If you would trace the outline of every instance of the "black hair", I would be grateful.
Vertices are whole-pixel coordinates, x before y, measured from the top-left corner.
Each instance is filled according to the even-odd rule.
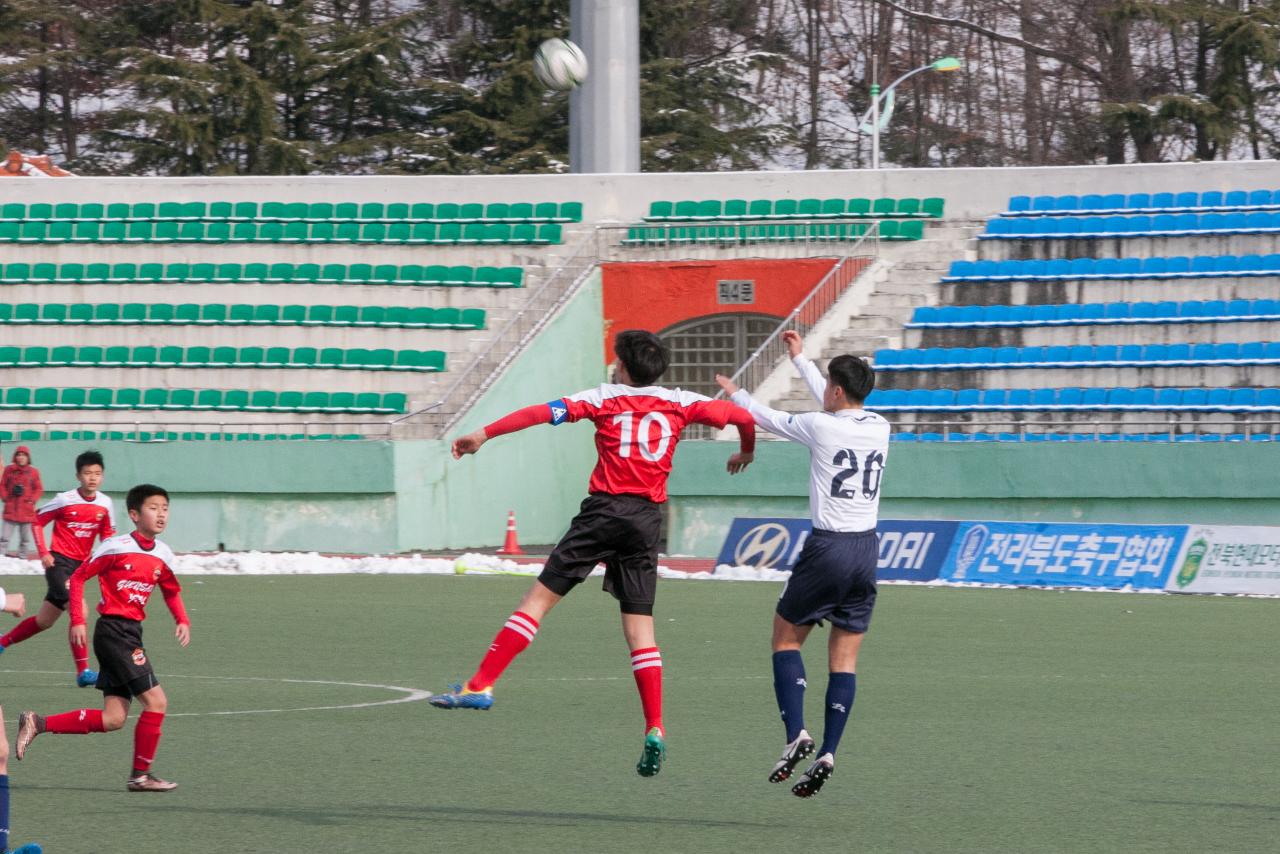
[[[164,497],[166,502],[170,499],[167,491],[161,487],[150,484],[139,484],[130,489],[126,497],[126,506],[129,511],[140,511],[143,504],[147,499],[158,495]]]
[[[76,473],[78,474],[84,468],[88,466],[95,465],[105,468],[104,460],[102,454],[95,450],[89,450],[78,455],[75,461]]]
[[[852,403],[862,403],[875,387],[875,374],[871,367],[861,357],[845,354],[833,358],[828,365],[829,379],[843,390],[847,399]]]
[[[653,384],[666,371],[670,361],[669,350],[654,333],[643,330],[626,330],[617,335],[614,346],[615,353],[625,368],[633,384],[637,386],[647,386]]]

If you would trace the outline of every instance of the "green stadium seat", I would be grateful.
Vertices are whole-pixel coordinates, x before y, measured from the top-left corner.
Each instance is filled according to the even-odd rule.
[[[215,280],[217,267],[211,263],[193,263],[188,267],[187,275],[184,281],[191,282],[210,282]]]
[[[201,306],[196,304],[180,304],[173,308],[175,309],[171,323],[182,325],[194,325],[200,323]]]
[[[535,243],[543,245],[556,244],[562,243],[562,226],[558,224],[546,224],[538,227],[538,234]]]
[[[190,265],[180,262],[176,263],[169,263],[165,265],[164,272],[161,281],[168,283],[177,283],[186,281],[190,269]]]
[[[380,407],[381,401],[381,394],[367,392],[355,395],[354,399],[345,407],[349,411],[360,413],[372,413],[377,412]],[[331,398],[331,405],[334,403]]]
[[[163,264],[155,263],[145,263],[138,266],[135,281],[142,283],[155,283],[162,280],[164,273],[164,268]]]
[[[934,218],[942,218],[944,213],[944,199],[936,197],[923,198],[921,211],[922,215]]]
[[[437,204],[431,221],[438,224],[454,221],[459,217],[459,205],[455,203],[447,202]]]
[[[399,266],[390,264],[381,264],[374,267],[368,281],[380,284],[391,284],[395,283],[399,275]]]
[[[188,353],[180,346],[170,345],[160,347],[156,356],[155,363],[155,367],[177,367],[182,366],[187,363]]]
[[[334,325],[345,326],[352,326],[358,321],[358,307],[354,306],[336,306],[334,309],[330,323]]]
[[[189,367],[202,368],[208,366],[212,358],[212,349],[206,345],[195,346],[187,347],[181,355],[180,367]]]
[[[277,393],[273,390],[253,390],[248,405],[244,408],[248,411],[270,411],[276,406],[277,400]]]
[[[269,221],[257,223],[257,233],[255,238],[255,242],[262,243],[278,243],[283,240],[284,234],[285,224],[278,221]]]
[[[902,217],[910,217],[919,216],[921,212],[921,199],[910,197],[899,198],[895,211],[896,215]]]
[[[237,361],[238,355],[237,348],[230,346],[219,346],[213,348],[208,365],[211,367],[231,367],[235,365]]]
[[[332,203],[322,202],[320,203],[313,203],[307,206],[306,221],[311,222],[324,222],[334,219],[334,206]]]
[[[362,227],[360,223],[352,222],[346,222],[338,224],[331,239],[334,242],[355,243],[360,241]]]
[[[222,401],[222,391],[215,389],[205,389],[197,392],[196,401],[192,408],[195,410],[214,410],[220,408]]]
[[[382,326],[407,327],[411,326],[412,313],[415,309],[409,307],[399,306],[386,308],[381,323]]]
[[[218,409],[225,411],[242,411],[249,405],[249,391],[236,389],[225,391],[223,395],[222,401]]]
[[[0,242],[15,242],[20,238],[22,224],[18,222],[10,221],[0,222]]]
[[[208,304],[201,307],[199,324],[204,325],[216,325],[225,324],[227,317],[227,306],[220,304]]]
[[[364,348],[353,348],[341,351],[341,359],[339,367],[346,369],[358,370],[369,367],[369,355],[370,351]]]
[[[272,305],[268,304],[255,306],[251,322],[256,325],[271,324],[275,324],[279,321],[280,309],[279,305]]]
[[[421,354],[419,363],[420,369],[432,372],[440,372],[445,370],[446,353],[442,351],[434,350],[432,351],[425,351]]]
[[[84,203],[79,206],[78,212],[75,218],[79,220],[99,220],[103,219],[105,211],[105,206],[101,203]]]
[[[33,222],[29,221],[21,224],[20,230],[18,236],[18,242],[26,242],[31,243],[44,241],[47,233],[47,224],[44,222]]]
[[[342,368],[345,355],[344,351],[339,348],[324,348],[320,350],[315,363],[315,367],[322,368]]]
[[[12,318],[14,306],[10,304],[0,304],[0,323],[8,323],[12,322]]]
[[[127,346],[113,346],[105,348],[99,364],[105,367],[116,367],[126,365],[130,359],[130,348]]]
[[[88,397],[86,403],[86,408],[93,409],[105,409],[110,407],[114,400],[115,390],[108,388],[94,388],[89,390]]]
[[[273,411],[283,411],[290,412],[299,410],[303,405],[304,401],[304,397],[303,393],[295,391],[283,391],[278,394],[276,402],[273,407]]]
[[[83,303],[74,303],[69,306],[66,321],[67,323],[76,324],[89,324],[94,322],[95,310],[95,306]]]
[[[462,224],[455,222],[447,222],[440,225],[437,229],[436,235],[434,243],[439,244],[456,244],[462,239]]]
[[[129,219],[131,210],[128,203],[119,202],[117,203],[109,203],[106,208],[106,211],[103,217],[103,221],[125,221]]]
[[[383,219],[385,211],[385,206],[381,203],[365,203],[360,206],[360,211],[357,220],[363,223],[379,222]]]
[[[407,396],[402,393],[390,393],[382,395],[377,412],[393,414],[398,414],[406,412],[407,407]]]
[[[74,223],[69,221],[62,221],[48,223],[46,234],[44,238],[45,242],[70,242],[72,238]]]
[[[30,265],[26,263],[9,263],[4,265],[3,270],[3,281],[6,283],[22,283],[27,281],[30,275]]]
[[[522,223],[512,227],[510,242],[516,244],[530,244],[536,241],[538,230],[538,226],[530,223]]]
[[[329,404],[329,392],[320,391],[318,392],[308,392],[304,394],[302,404],[297,407],[299,411],[318,412],[326,410]]]
[[[794,199],[778,199],[773,202],[773,211],[769,218],[772,219],[786,219],[795,218],[798,214],[798,201]]]
[[[73,346],[57,346],[50,349],[47,356],[43,362],[43,366],[52,367],[61,367],[74,365],[79,366],[93,366],[96,361],[80,361],[78,349]],[[84,347],[83,351],[89,359],[101,357],[101,347]],[[24,362],[29,357],[24,353]],[[28,348],[28,352],[34,348]]]
[[[920,220],[902,222],[898,231],[897,240],[919,240],[923,238],[924,223]]]
[[[241,221],[235,223],[230,235],[229,242],[254,242],[257,238],[258,225],[254,222],[247,222]]]
[[[506,222],[510,211],[510,205],[503,202],[498,202],[485,205],[482,220],[487,223],[499,223]]]
[[[410,308],[407,316],[401,324],[408,328],[428,328],[432,321],[435,309],[429,307],[421,306]]]
[[[168,399],[161,408],[165,410],[190,410],[195,408],[196,400],[196,392],[191,389],[176,389],[170,391]]]
[[[48,348],[43,346],[31,346],[23,349],[22,354],[17,363],[19,367],[41,367],[49,363],[49,355]]]
[[[0,208],[0,220],[13,220],[18,221],[26,219],[26,205],[23,203],[5,203]]]
[[[254,306],[249,304],[234,304],[229,306],[227,318],[225,322],[232,325],[247,325],[253,323],[254,311]]]
[[[45,324],[64,323],[67,318],[67,312],[68,308],[65,304],[53,303],[43,305],[39,322]]]
[[[427,244],[434,243],[436,239],[436,231],[437,225],[433,222],[418,222],[413,224],[410,236],[406,242],[410,244]]]
[[[86,389],[80,388],[64,388],[61,393],[57,404],[57,408],[62,409],[84,409],[87,403],[87,393]]]
[[[484,219],[484,205],[477,203],[466,203],[459,206],[459,211],[457,217],[458,220],[465,223],[472,222],[472,223],[479,222]]]
[[[53,205],[46,203],[34,203],[28,206],[26,217],[27,220],[49,221],[53,216]]]
[[[56,408],[59,397],[59,390],[56,388],[44,387],[35,389],[31,402],[31,408],[42,409],[49,409]]]
[[[450,307],[441,307],[434,310],[431,324],[431,328],[440,328],[445,329],[455,327],[460,321],[461,312],[459,308]]]
[[[279,318],[277,322],[284,325],[301,325],[306,322],[307,314],[307,307],[302,305],[286,305],[279,308]]]
[[[26,388],[17,388],[12,387],[5,389],[0,389],[3,393],[3,408],[8,409],[17,409],[29,407],[31,400],[31,390]]]
[[[149,242],[152,240],[154,226],[152,222],[135,220],[128,223],[125,241],[130,243]]]
[[[31,267],[28,281],[36,283],[48,283],[57,280],[57,265],[49,263],[37,263]]]
[[[128,218],[135,221],[142,220],[151,220],[155,218],[157,213],[157,207],[155,203],[145,202],[133,203],[130,208],[130,212]]]
[[[444,284],[452,286],[462,286],[469,285],[472,281],[474,277],[474,271],[472,267],[463,265],[448,268],[442,280]]]
[[[158,348],[149,345],[135,347],[131,350],[128,362],[128,366],[133,367],[151,367],[155,365],[159,356]]]
[[[98,324],[115,324],[120,322],[120,317],[122,306],[118,304],[111,303],[107,304],[101,304],[94,307],[93,323]]]
[[[88,243],[99,242],[102,238],[103,224],[96,221],[83,221],[75,223],[70,239],[72,242]]]
[[[312,305],[307,310],[307,319],[304,321],[304,325],[314,326],[317,325],[326,325],[332,322],[334,309],[330,306],[324,305]]]
[[[384,320],[386,312],[386,308],[379,306],[365,306],[360,308],[359,313],[359,318],[356,324],[358,326],[374,326],[381,325]]]
[[[337,236],[337,226],[332,222],[321,222],[317,223],[310,223],[308,235],[308,242],[313,243],[327,243],[334,242]]]
[[[164,221],[156,223],[152,238],[152,242],[174,242],[180,240],[180,224],[176,221]],[[182,223],[182,240],[189,239],[185,236],[188,226],[198,226],[200,230],[200,239],[203,235],[203,225],[199,223]]]
[[[267,347],[259,363],[259,367],[287,367],[292,365],[290,351],[288,347]]]
[[[232,269],[238,269],[237,277],[234,281],[247,282],[268,282],[271,278],[271,265],[259,262],[247,263],[242,266],[238,265],[231,265]]]
[[[152,410],[159,409],[165,405],[168,401],[169,391],[163,388],[149,388],[144,391],[141,403],[139,408]]]
[[[147,315],[147,305],[139,303],[130,303],[122,306],[118,322],[124,324],[145,324]]]
[[[821,200],[814,198],[806,198],[798,201],[797,206],[797,215],[801,218],[816,218],[821,214],[822,208],[822,204]]]
[[[895,199],[882,197],[874,200],[872,204],[871,212],[874,216],[881,217],[892,217],[896,214],[897,203]]]
[[[744,199],[729,199],[724,201],[723,208],[721,213],[718,218],[721,220],[737,220],[746,218],[748,215],[748,202]]]
[[[128,232],[128,223],[121,221],[112,221],[103,223],[98,236],[98,242],[111,243],[125,242]]]
[[[482,232],[479,241],[484,244],[501,244],[509,242],[511,235],[511,226],[505,223],[493,223],[482,226]]]
[[[386,205],[383,216],[383,222],[405,224],[410,219],[411,211],[410,205],[406,203],[391,203]]]
[[[449,277],[449,267],[445,265],[437,265],[428,265],[424,270],[421,280],[424,284],[442,285],[446,284]]]
[[[349,412],[354,410],[356,405],[356,394],[349,392],[334,392],[329,395],[328,405],[325,411],[334,412]]]
[[[14,346],[0,346],[0,367],[13,367],[19,365],[22,359],[22,352],[20,347]]]
[[[560,222],[581,222],[583,218],[583,204],[579,201],[560,203],[557,219]]]
[[[182,220],[203,220],[209,217],[209,207],[205,202],[199,201],[189,202],[181,203],[175,218]],[[225,217],[214,217],[218,219],[225,219]]]
[[[372,265],[365,263],[347,265],[346,274],[346,281],[352,282],[365,283],[369,281],[373,275],[373,269]]]

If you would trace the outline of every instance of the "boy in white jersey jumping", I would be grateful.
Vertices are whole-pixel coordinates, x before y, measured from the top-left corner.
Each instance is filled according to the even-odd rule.
[[[764,407],[725,376],[716,379],[733,401],[749,411],[758,425],[777,435],[806,445],[811,451],[810,506],[814,526],[777,604],[772,639],[775,693],[786,732],[787,747],[768,777],[771,782],[787,781],[800,761],[814,752],[815,743],[804,728],[803,705],[806,680],[800,649],[814,626],[827,619],[831,624],[823,741],[815,761],[791,789],[797,797],[816,795],[833,771],[834,756],[855,698],[857,655],[875,604],[878,543],[875,529],[882,472],[887,458],[890,425],[882,416],[863,410],[863,402],[875,386],[874,373],[864,360],[851,355],[840,355],[829,362],[829,382],[803,354],[803,342],[799,334],[790,330],[783,335],[793,361],[814,397],[822,403],[823,411],[793,415]]]

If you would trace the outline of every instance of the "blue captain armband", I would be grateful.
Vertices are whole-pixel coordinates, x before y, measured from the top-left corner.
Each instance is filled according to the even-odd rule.
[[[568,409],[562,398],[547,403],[551,413],[551,425],[558,425],[568,420]]]

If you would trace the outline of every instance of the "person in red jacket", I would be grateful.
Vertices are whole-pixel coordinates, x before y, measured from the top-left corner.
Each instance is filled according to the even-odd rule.
[[[103,710],[82,709],[45,717],[26,710],[20,714],[15,749],[17,759],[22,760],[35,737],[41,733],[82,734],[119,730],[125,725],[132,698],[138,698],[143,709],[135,729],[134,754],[127,789],[134,792],[172,791],[177,784],[157,778],[150,770],[160,740],[162,723],[167,709],[167,697],[156,676],[142,642],[142,623],[151,594],[158,588],[177,625],[175,635],[183,648],[190,642],[190,623],[181,596],[181,589],[173,571],[175,560],[172,550],[156,537],[166,528],[169,509],[168,493],[161,487],[141,483],[128,492],[125,505],[137,530],[102,541],[90,559],[72,574],[70,606],[73,639],[84,645],[87,639],[83,587],[92,578],[98,576],[102,597],[94,633],[94,651],[101,669],[96,686],[104,695]]]
[[[92,552],[95,538],[101,543],[115,534],[113,501],[100,488],[104,473],[103,457],[99,452],[90,450],[79,454],[75,462],[78,488],[60,493],[38,509],[33,528],[34,539],[45,569],[47,594],[37,613],[21,622],[9,632],[0,637],[0,652],[53,626],[67,607],[70,576]],[[82,688],[96,683],[98,673],[88,668],[88,647],[72,640],[70,644],[77,674],[76,683]],[[43,530],[51,521],[54,526],[52,544],[47,546]]]
[[[30,556],[35,550],[33,534],[33,524],[36,519],[36,505],[44,491],[39,472],[32,464],[28,446],[19,446],[12,459],[12,463],[6,467],[0,480],[0,499],[3,503],[3,529],[0,535],[0,553],[21,558]],[[15,549],[9,549],[15,539],[18,543]]]

